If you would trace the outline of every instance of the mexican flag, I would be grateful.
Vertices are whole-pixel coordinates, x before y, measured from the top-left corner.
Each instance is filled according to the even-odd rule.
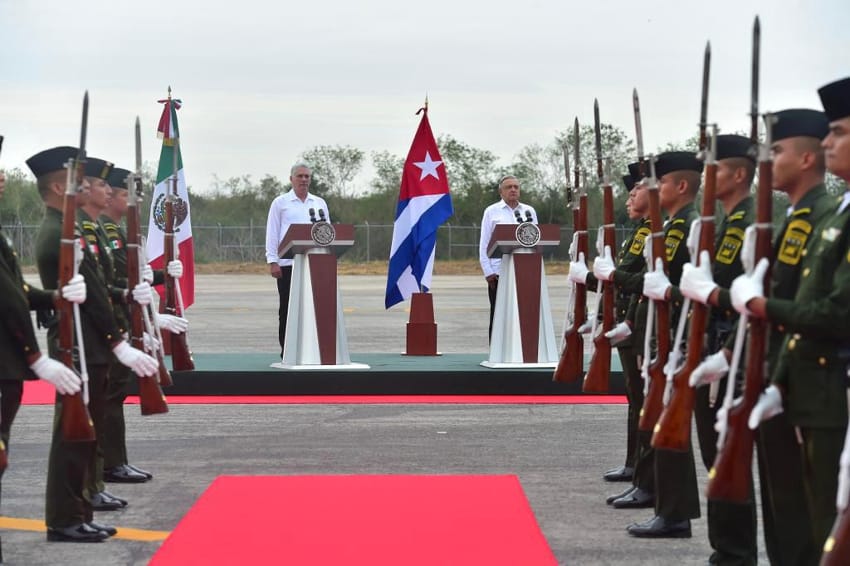
[[[190,307],[194,301],[194,257],[189,198],[184,172],[179,140],[179,132],[177,120],[177,111],[181,106],[181,100],[171,98],[169,88],[169,98],[157,101],[164,105],[158,128],[158,135],[163,141],[150,212],[148,235],[146,247],[147,256],[153,269],[165,269],[164,235],[165,223],[165,206],[166,196],[173,191],[173,180],[176,168],[177,185],[176,198],[173,205],[174,227],[174,239],[177,244],[178,250],[175,256],[183,262],[183,275],[179,280],[184,309]],[[159,292],[162,297],[165,289],[159,286]]]

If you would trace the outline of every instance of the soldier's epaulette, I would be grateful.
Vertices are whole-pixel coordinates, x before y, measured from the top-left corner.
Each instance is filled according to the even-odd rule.
[[[797,216],[811,213],[812,208],[808,207],[806,207],[793,211],[790,216]]]
[[[117,224],[113,222],[102,222],[102,224],[105,230],[110,231],[108,230],[116,231],[118,228]]]
[[[683,218],[677,218],[672,221],[672,224],[683,224],[687,221]]]
[[[731,222],[732,221],[740,220],[744,218],[746,216],[747,212],[746,210],[742,210],[735,213],[731,215],[730,216],[728,220]]]
[[[83,229],[86,230],[92,230],[92,231],[96,229],[96,225],[93,221],[87,220],[83,220],[81,223]]]

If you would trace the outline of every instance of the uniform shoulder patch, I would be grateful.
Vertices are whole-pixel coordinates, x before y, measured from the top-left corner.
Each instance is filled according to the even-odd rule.
[[[807,207],[796,210],[794,210],[791,214],[793,217],[805,215],[809,214],[813,211],[810,207]]]
[[[87,220],[83,220],[81,223],[82,229],[85,231],[92,231],[96,230],[96,225],[93,221]]]
[[[728,221],[730,222],[743,219],[745,218],[747,214],[747,210],[743,210],[735,213],[729,216]]]
[[[634,235],[632,243],[628,251],[628,253],[639,256],[642,255],[647,239],[651,234],[651,229],[647,226],[643,226],[638,229]]]
[[[673,261],[680,244],[685,238],[685,234],[683,231],[675,229],[669,229],[665,237],[666,257],[668,262]],[[680,221],[684,224],[684,219]]]
[[[800,261],[809,236],[813,229],[811,223],[807,220],[798,218],[791,221],[782,235],[777,256],[777,260],[788,265],[797,265]]]
[[[715,259],[717,262],[728,265],[732,264],[735,261],[742,246],[744,237],[744,230],[737,227],[727,227],[716,252]]]

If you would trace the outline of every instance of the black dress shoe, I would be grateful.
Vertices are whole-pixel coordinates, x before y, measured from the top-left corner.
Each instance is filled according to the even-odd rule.
[[[659,516],[655,516],[650,520],[645,523],[639,524],[632,524],[627,528],[627,532],[633,536],[643,538],[691,538],[691,527],[689,519],[678,521],[672,521]]]
[[[128,468],[129,468],[134,471],[147,477],[149,479],[147,480],[153,479],[153,474],[134,465],[128,463],[123,465]]]
[[[88,525],[97,530],[101,531],[105,533],[110,537],[118,533],[115,527],[104,525],[99,524],[89,520]]]
[[[610,470],[603,475],[603,480],[612,482],[623,481],[632,481],[634,474],[634,468],[632,467],[621,466],[621,467]]]
[[[624,497],[628,495],[633,491],[637,489],[637,487],[632,485],[627,488],[623,492],[609,496],[606,500],[606,504],[610,505],[616,500]]]
[[[58,542],[100,542],[109,537],[104,531],[96,529],[85,523],[80,524],[62,528],[54,528],[48,527],[47,532],[47,541]]]
[[[655,498],[654,494],[640,488],[635,488],[634,490],[622,497],[613,501],[612,506],[618,509],[633,508],[640,508],[653,507],[655,502]]]
[[[142,483],[147,481],[150,479],[147,475],[140,473],[133,469],[128,465],[121,465],[103,470],[103,478],[105,482],[118,483]]]
[[[93,509],[97,511],[110,511],[120,509],[127,506],[127,501],[113,496],[106,491],[102,491],[91,496],[91,504]]]

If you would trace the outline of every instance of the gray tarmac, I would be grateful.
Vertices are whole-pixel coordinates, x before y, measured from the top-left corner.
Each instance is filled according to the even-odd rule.
[[[693,539],[645,540],[631,538],[624,530],[630,523],[651,518],[652,510],[615,510],[605,505],[604,498],[625,488],[626,484],[605,482],[600,478],[605,469],[621,464],[625,449],[625,405],[462,405],[434,404],[373,405],[172,405],[169,414],[142,418],[136,406],[126,406],[130,461],[155,473],[154,481],[138,485],[107,484],[111,492],[131,501],[126,510],[96,513],[96,521],[122,528],[171,531],[217,475],[383,474],[517,474],[542,531],[560,564],[705,564],[710,554],[704,517],[693,522]],[[191,348],[197,352],[275,352],[277,293],[269,276],[234,275],[197,277],[196,305],[189,310]],[[3,481],[3,515],[8,518],[43,520],[45,473],[53,406],[22,406],[12,432],[11,462]],[[91,565],[146,564],[161,543],[116,538],[100,544],[46,543],[44,533],[5,528],[1,530],[5,563],[26,565],[81,564]],[[384,277],[354,276],[340,278],[351,352],[402,352],[407,314],[401,304],[388,312],[383,309]],[[487,296],[480,277],[444,276],[435,278],[433,289],[441,352],[486,352]],[[567,284],[562,277],[549,279],[555,325],[563,323]],[[252,521],[239,508],[221,521]],[[701,489],[705,484],[705,472],[698,469]],[[767,564],[761,540],[761,561]]]

